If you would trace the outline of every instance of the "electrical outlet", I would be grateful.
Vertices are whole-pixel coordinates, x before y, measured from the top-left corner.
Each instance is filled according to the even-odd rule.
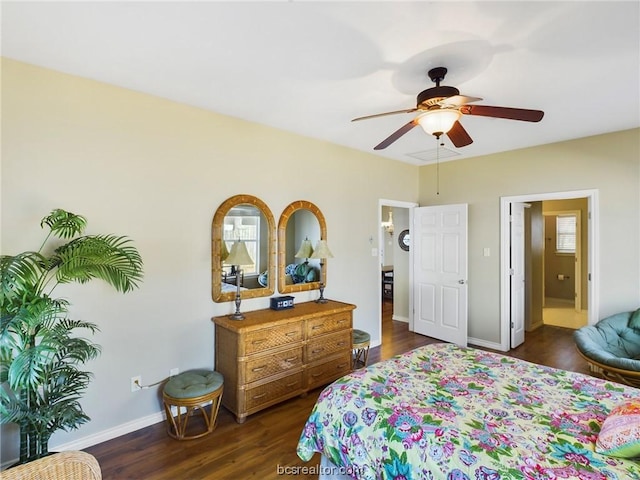
[[[137,376],[131,377],[130,382],[131,380],[131,392],[135,392],[142,389],[142,383],[141,376],[139,375]]]
[[[179,368],[174,368],[170,370],[170,377],[171,377],[175,376],[179,374]]]

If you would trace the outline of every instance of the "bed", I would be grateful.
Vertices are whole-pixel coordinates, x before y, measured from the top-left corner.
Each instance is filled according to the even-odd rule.
[[[237,285],[223,282],[221,284],[221,292],[224,293],[233,292],[237,292]],[[242,291],[247,290],[247,288],[241,286],[240,289]]]
[[[329,385],[321,393],[302,431],[297,449],[298,457],[308,462],[316,452],[321,454],[320,478],[489,480],[522,479],[542,480],[550,479],[615,480],[640,479],[640,458],[630,459],[596,453],[596,443],[603,422],[617,405],[640,398],[640,390],[586,375],[542,366],[494,353],[448,344],[431,344],[353,372]]]

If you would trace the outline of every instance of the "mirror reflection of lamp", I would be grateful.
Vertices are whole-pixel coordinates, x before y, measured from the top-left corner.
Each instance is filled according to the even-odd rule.
[[[241,298],[240,283],[240,278],[242,271],[240,267],[246,265],[250,265],[254,263],[249,254],[245,243],[237,239],[233,244],[227,257],[223,261],[224,264],[234,266],[236,274],[236,293],[235,302],[236,312],[228,317],[235,320],[241,320],[245,318],[243,314],[240,311]]]
[[[316,301],[316,303],[327,303],[328,299],[324,298],[323,294],[325,286],[323,280],[323,275],[322,271],[324,264],[324,260],[327,258],[333,258],[333,255],[330,250],[325,240],[320,239],[317,243],[315,249],[312,254],[309,258],[315,259],[319,259],[320,271],[320,297]]]
[[[308,259],[312,256],[314,250],[313,249],[311,242],[308,238],[305,238],[300,247],[298,251],[294,256],[296,258],[305,258],[305,264],[308,263]]]
[[[221,251],[220,257],[223,262],[227,259],[229,255],[229,251],[226,244],[226,241],[222,240]]]

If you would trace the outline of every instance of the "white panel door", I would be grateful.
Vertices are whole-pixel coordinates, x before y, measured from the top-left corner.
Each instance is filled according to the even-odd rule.
[[[463,346],[467,346],[467,204],[415,208],[413,229],[411,239],[414,258],[414,332]]]
[[[525,342],[525,262],[524,258],[525,248],[525,203],[511,203],[510,232],[511,245],[510,252],[510,301],[511,333],[511,348],[515,348]]]

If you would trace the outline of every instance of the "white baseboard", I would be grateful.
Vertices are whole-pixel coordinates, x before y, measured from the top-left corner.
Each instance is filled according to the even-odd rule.
[[[73,441],[56,445],[50,445],[49,448],[51,452],[60,451],[81,450],[135,431],[142,429],[160,422],[164,422],[166,418],[164,411],[155,413],[97,433],[83,437]],[[19,458],[15,458],[2,462],[0,469],[4,469],[18,462]]]
[[[397,321],[403,322],[405,323],[409,323],[409,318],[407,317],[403,317],[395,315],[392,315],[392,320]]]
[[[50,447],[51,451],[81,450],[92,446],[153,425],[160,422],[164,422],[166,418],[164,411],[161,411],[117,426],[70,442]]]
[[[530,326],[528,330],[526,330],[527,332],[532,331],[534,331],[543,326],[544,326],[544,323],[542,321],[538,321],[540,322],[532,323]]]

